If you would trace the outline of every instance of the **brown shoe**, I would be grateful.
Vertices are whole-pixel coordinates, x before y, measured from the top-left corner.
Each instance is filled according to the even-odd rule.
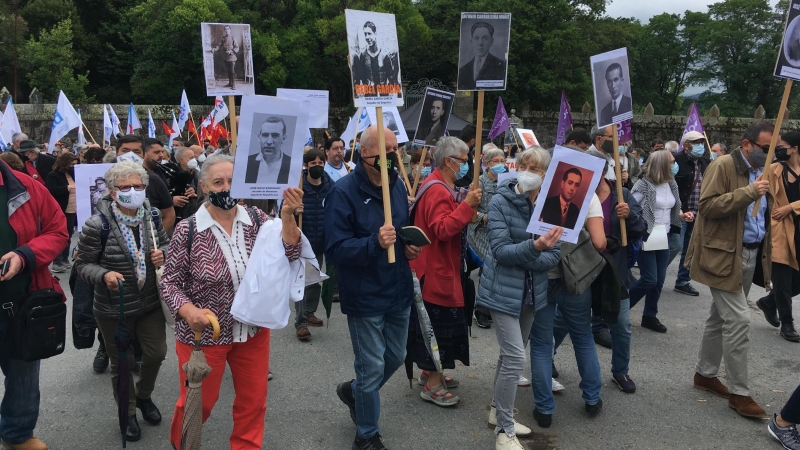
[[[752,397],[748,396],[742,396],[734,394],[730,394],[729,407],[736,410],[742,416],[761,419],[767,417],[765,410],[758,405]]]
[[[296,333],[299,340],[306,340],[310,338],[311,334],[307,327],[301,327],[296,330]]]
[[[318,327],[322,327],[323,325],[323,320],[320,319],[313,315],[307,318],[307,323],[308,321],[309,326]]]
[[[2,443],[2,449],[25,450],[46,450],[48,449],[47,445],[36,437],[33,437],[23,443],[14,445],[7,443],[4,440]]]
[[[711,378],[703,376],[699,373],[695,373],[694,378],[694,388],[701,390],[708,391],[722,398],[729,399],[730,395],[728,388],[719,381],[718,377],[713,377]]]

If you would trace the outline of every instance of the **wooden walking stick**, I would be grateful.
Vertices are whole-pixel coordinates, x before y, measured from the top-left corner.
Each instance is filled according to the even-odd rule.
[[[618,201],[624,201],[621,177],[621,170],[619,156],[619,144],[618,127],[617,123],[612,125],[613,141],[613,156],[615,167],[616,185]],[[627,237],[626,224],[625,220],[620,220],[621,244],[623,247],[627,246]]]
[[[771,174],[769,168],[774,158],[775,149],[780,136],[780,131],[791,91],[793,81],[790,79],[786,79],[785,87],[778,114],[777,115],[774,129],[762,176],[762,180],[769,180]],[[761,200],[761,196],[759,196],[754,205],[751,216],[753,217],[757,217]]]
[[[385,220],[384,225],[392,225],[391,201],[388,177],[387,158],[385,143],[385,134],[382,111],[382,107],[376,107],[377,130],[378,134],[379,157],[381,161],[380,168],[383,203]],[[388,262],[391,264],[395,263],[395,251],[394,244],[387,249],[388,257]]]

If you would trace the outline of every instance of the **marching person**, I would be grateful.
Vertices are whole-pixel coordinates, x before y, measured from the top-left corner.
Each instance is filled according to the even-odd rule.
[[[464,309],[465,303],[462,284],[461,272],[466,263],[465,254],[467,227],[481,200],[481,190],[477,189],[465,194],[455,188],[455,182],[465,176],[468,169],[468,146],[461,140],[454,137],[443,137],[437,144],[433,152],[436,168],[420,189],[428,189],[417,201],[412,225],[419,227],[430,239],[431,244],[423,247],[418,258],[411,263],[422,288],[422,296],[438,345],[443,369],[455,369],[455,360],[469,366],[469,339]],[[461,399],[449,392],[442,382],[441,375],[434,365],[424,340],[416,309],[412,307],[410,332],[415,333],[413,360],[421,370],[420,382],[425,381],[424,387],[420,394],[423,399],[440,406],[454,406]],[[445,380],[448,387],[455,388],[459,383],[449,376]]]
[[[433,159],[430,151],[426,152],[425,159],[426,160],[422,161],[422,150],[418,150],[411,153],[409,179],[413,187],[418,177],[420,186],[425,178],[426,179],[430,174],[432,170],[432,165]]]
[[[76,191],[74,173],[74,166],[79,163],[79,157],[71,153],[63,153],[57,157],[53,169],[48,175],[45,185],[58,203],[67,220],[67,231],[70,241],[76,225]],[[69,268],[70,244],[68,243],[58,258],[54,261],[52,271],[56,273],[63,272]]]
[[[324,145],[326,157],[324,168],[325,173],[330,177],[334,183],[349,173],[348,167],[343,159],[344,155],[344,141],[340,138],[328,138]]]
[[[52,169],[55,162],[55,157],[40,152],[35,142],[27,139],[20,141],[16,153],[22,160],[25,166],[23,172],[27,174],[44,185],[48,175]]]
[[[0,277],[0,306],[4,307],[0,315],[0,348],[7,348],[11,341],[6,335],[10,319],[8,306],[9,299],[24,297],[31,291],[56,288],[57,283],[50,273],[48,267],[68,243],[66,220],[57,203],[43,185],[23,173],[12,171],[5,163],[0,161],[0,264],[8,263],[7,272]],[[46,450],[48,445],[32,435],[39,417],[40,401],[39,381],[40,361],[25,361],[11,358],[0,352],[0,364],[4,377],[5,388],[2,397],[0,429],[0,440],[4,449],[25,450]]]
[[[772,236],[772,277],[773,289],[755,303],[762,311],[767,322],[774,327],[780,327],[780,334],[784,339],[794,342],[800,341],[800,336],[794,328],[792,310],[792,297],[800,293],[800,275],[798,264],[800,245],[800,186],[800,150],[800,132],[788,132],[783,134],[775,150],[776,163],[771,165],[770,190],[773,194],[775,203],[771,213],[770,227]]]
[[[166,159],[163,147],[158,140],[148,138],[147,145],[141,136],[133,134],[119,136],[117,140],[116,156],[119,157],[128,153],[132,153],[142,160],[143,167],[148,171],[149,177],[146,193],[146,197],[151,206],[160,210],[164,229],[169,233],[175,222],[175,211],[172,198],[169,194],[169,190],[160,172],[155,172],[161,160]]]
[[[393,132],[387,128],[384,135],[388,163],[392,218],[392,225],[384,225],[382,199],[378,134],[377,127],[372,126],[363,132],[361,143],[361,158],[352,174],[335,183],[326,198],[325,221],[327,227],[325,257],[335,264],[339,278],[341,312],[346,315],[354,354],[355,380],[340,383],[336,389],[338,397],[350,409],[350,417],[357,426],[357,432],[352,449],[357,450],[386,450],[380,435],[380,389],[404,362],[409,326],[409,316],[414,295],[411,270],[408,262],[419,255],[419,247],[403,244],[397,237],[396,229],[409,225],[407,193],[394,168],[397,163],[397,141]],[[394,264],[389,264],[386,250],[394,246],[396,259]]]
[[[119,317],[118,280],[124,282],[124,300],[125,320],[131,332],[139,342],[142,350],[142,362],[137,383],[130,382],[128,412],[129,418],[126,440],[137,441],[142,437],[135,410],[141,408],[143,419],[154,426],[161,422],[161,414],[151,398],[159,371],[167,352],[165,319],[161,308],[155,270],[164,264],[164,253],[168,249],[169,239],[159,220],[155,220],[144,194],[150,177],[141,165],[126,160],[114,165],[104,175],[109,191],[97,204],[101,215],[92,216],[82,228],[75,264],[79,276],[94,287],[94,314],[110,359],[114,398],[117,399],[118,352],[114,350]],[[154,230],[157,237],[157,249],[151,236]]]
[[[193,149],[184,147],[178,147],[174,153],[177,164],[180,168],[180,172],[171,179],[174,190],[179,181],[183,192],[175,192],[172,197],[177,222],[192,215],[201,207],[205,201],[205,197],[199,187],[199,161]]]
[[[234,163],[233,157],[219,154],[208,158],[201,169],[200,187],[209,200],[192,217],[182,221],[176,226],[161,284],[160,292],[176,319],[175,331],[180,383],[180,393],[175,408],[170,429],[170,441],[175,448],[181,448],[181,435],[186,399],[186,373],[180,368],[189,360],[193,346],[194,332],[204,332],[201,345],[212,371],[202,382],[202,422],[206,421],[220,395],[220,389],[227,362],[233,380],[235,395],[233,403],[233,429],[229,439],[232,450],[262,449],[269,368],[270,330],[238,323],[230,314],[235,293],[243,277],[261,224],[271,219],[258,208],[246,208],[230,197]],[[296,187],[285,190],[281,213],[283,246],[289,262],[298,259],[301,253],[301,235],[294,218],[294,212],[303,212],[302,191]],[[211,329],[204,331],[210,323],[207,314],[216,316],[222,330],[218,341],[211,341]]]
[[[768,426],[768,430],[771,436],[782,444],[785,449],[792,450],[800,450],[800,435],[796,426],[800,423],[800,386],[798,386],[779,414],[774,414]]]
[[[750,395],[747,362],[749,343],[750,314],[747,297],[751,286],[760,249],[763,254],[761,261],[765,283],[771,279],[771,258],[772,248],[771,227],[767,226],[767,211],[773,211],[773,197],[769,191],[769,181],[761,178],[774,128],[772,124],[758,121],[745,130],[740,147],[729,154],[718,158],[706,171],[698,206],[698,216],[685,263],[693,280],[709,286],[712,296],[712,303],[700,346],[699,356],[694,377],[694,387],[728,399],[728,405],[744,417],[765,418],[766,414]],[[717,376],[724,357],[729,387],[722,384]],[[752,217],[755,200],[761,199],[756,217]]]
[[[550,160],[549,153],[537,147],[523,152],[517,157],[517,178],[507,180],[497,185],[496,195],[485,212],[488,243],[478,293],[477,303],[491,313],[495,326],[500,351],[494,381],[494,394],[489,416],[489,427],[496,427],[496,450],[523,449],[517,438],[531,435],[531,429],[516,422],[513,414],[517,386],[525,364],[525,348],[534,318],[536,305],[543,306],[547,303],[548,271],[557,266],[560,260],[560,252],[557,245],[563,229],[556,226],[543,236],[535,237],[526,231],[533,207]],[[495,148],[487,150],[487,160],[491,154],[503,156],[502,150]],[[493,165],[486,165],[490,168],[481,178],[492,171]],[[494,164],[505,164],[496,160]]]

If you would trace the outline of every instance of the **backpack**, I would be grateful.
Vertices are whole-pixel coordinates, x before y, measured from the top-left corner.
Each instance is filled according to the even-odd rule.
[[[417,204],[427,190],[435,185],[441,185],[447,188],[453,197],[454,201],[459,202],[465,197],[465,195],[462,188],[458,188],[454,192],[445,182],[438,180],[433,180],[420,187],[414,198],[409,205],[408,216],[409,214],[409,222],[412,226],[414,224],[415,210]]]
[[[187,251],[190,253],[193,244],[193,240],[195,232],[196,223],[196,219],[195,215],[193,215],[187,219],[188,221],[187,247]],[[256,211],[256,208],[251,206],[252,207],[247,208],[249,214],[256,226],[256,232],[258,233],[261,224],[260,219]]]

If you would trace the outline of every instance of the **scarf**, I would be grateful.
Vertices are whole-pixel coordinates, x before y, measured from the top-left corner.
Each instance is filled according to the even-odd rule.
[[[146,278],[145,235],[145,231],[142,226],[144,214],[144,208],[140,207],[137,212],[136,216],[131,217],[121,212],[116,202],[112,202],[112,210],[121,233],[127,247],[128,251],[134,262],[138,288],[141,290],[144,285]],[[138,245],[131,227],[139,227],[139,235],[140,241]]]

